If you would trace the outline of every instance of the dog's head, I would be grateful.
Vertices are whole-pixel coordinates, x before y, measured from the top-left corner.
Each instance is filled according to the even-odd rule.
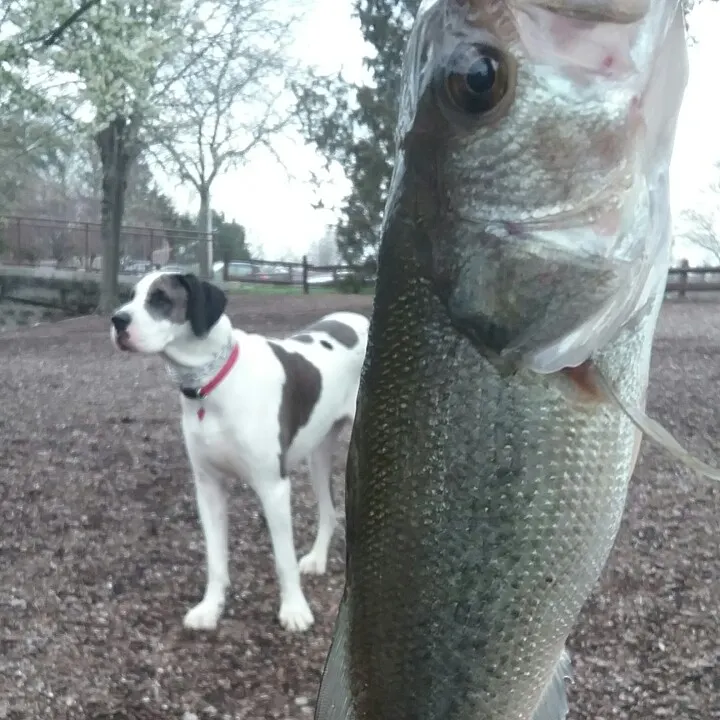
[[[187,339],[204,337],[223,315],[227,301],[225,293],[213,284],[202,280],[192,274],[153,272],[143,277],[134,288],[130,301],[116,310],[111,318],[113,343],[121,350],[145,353],[161,353],[170,344]]]

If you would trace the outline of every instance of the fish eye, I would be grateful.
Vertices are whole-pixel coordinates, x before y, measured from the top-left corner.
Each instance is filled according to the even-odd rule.
[[[454,51],[444,69],[443,87],[446,98],[454,110],[464,114],[478,117],[485,115],[495,109],[507,95],[510,88],[512,67],[510,59],[502,52],[493,46],[485,44],[463,44]]]

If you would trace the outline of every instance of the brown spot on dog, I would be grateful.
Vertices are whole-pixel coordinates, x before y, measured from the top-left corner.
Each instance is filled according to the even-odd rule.
[[[285,376],[279,413],[279,422],[280,430],[279,437],[281,450],[279,458],[281,476],[285,477],[287,473],[286,462],[286,453],[300,428],[306,425],[319,398],[322,387],[322,379],[319,370],[303,356],[298,353],[291,353],[281,346],[269,341],[269,345],[284,368]]]
[[[331,431],[335,436],[339,436],[341,432],[345,429],[347,425],[352,424],[353,420],[350,416],[346,415],[341,418],[335,421],[332,426]]]
[[[336,320],[322,320],[304,329],[304,334],[315,332],[325,332],[335,340],[348,348],[354,347],[359,341],[358,335],[354,329],[346,324]]]
[[[290,336],[295,340],[303,343],[310,344],[314,342],[314,338],[308,334],[304,333],[302,334]]]

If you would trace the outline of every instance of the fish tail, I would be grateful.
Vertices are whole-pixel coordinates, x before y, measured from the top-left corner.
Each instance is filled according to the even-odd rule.
[[[532,716],[532,720],[564,720],[569,712],[565,684],[565,679],[571,679],[571,661],[567,649],[563,648],[562,653],[540,700]]]
[[[323,671],[315,709],[314,720],[355,720],[355,713],[352,707],[349,682],[348,644],[349,624],[347,601],[343,598],[340,605],[331,644],[330,650],[326,659]]]
[[[706,477],[716,480],[720,480],[720,469],[705,463],[694,456],[687,450],[658,422],[647,416],[643,409],[629,405],[621,398],[610,383],[595,365],[594,372],[596,383],[605,394],[616,403],[623,412],[642,433],[665,450],[671,455],[691,469]]]

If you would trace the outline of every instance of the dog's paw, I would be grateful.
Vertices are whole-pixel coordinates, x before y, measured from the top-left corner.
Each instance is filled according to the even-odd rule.
[[[327,559],[319,554],[318,553],[310,552],[300,559],[299,564],[300,573],[314,575],[323,575],[326,571],[326,567]]]
[[[290,601],[286,601],[282,602],[279,614],[279,621],[283,628],[289,631],[296,632],[304,632],[313,624],[314,618],[311,610],[304,597]]]
[[[215,630],[222,611],[222,605],[215,602],[202,601],[186,613],[183,622],[183,626],[188,629],[195,630]]]

